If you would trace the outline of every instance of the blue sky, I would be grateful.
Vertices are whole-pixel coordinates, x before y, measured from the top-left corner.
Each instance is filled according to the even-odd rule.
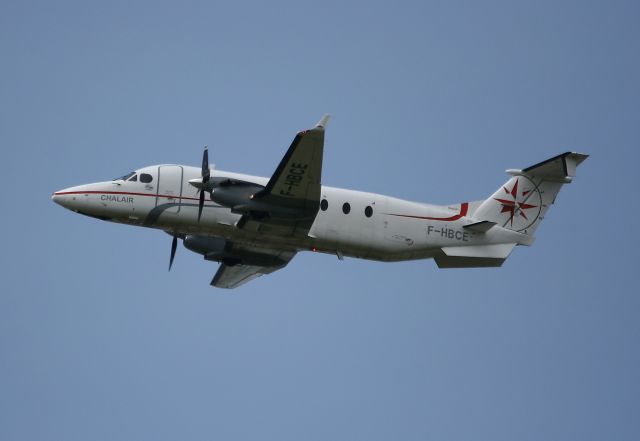
[[[0,440],[125,440],[132,439],[327,440],[499,440],[635,440],[640,430],[639,300],[636,285],[638,237],[635,192],[638,176],[640,12],[637,2],[536,1],[438,2],[4,2],[0,3],[0,142],[4,159],[3,252],[0,257],[3,288],[0,297]],[[432,261],[386,264],[302,253],[285,269],[229,293],[208,287],[216,266],[180,247],[172,273],[167,272],[171,238],[160,232],[116,225],[78,216],[50,202],[51,192],[65,187],[117,177],[134,168],[157,163],[199,164],[204,143],[218,168],[269,176],[298,130],[311,126],[327,111],[334,115],[326,136],[323,183],[441,204],[486,198],[506,180],[505,169],[524,167],[569,149],[590,154],[574,183],[564,188],[539,230],[534,247],[516,249],[502,269],[438,270]]]

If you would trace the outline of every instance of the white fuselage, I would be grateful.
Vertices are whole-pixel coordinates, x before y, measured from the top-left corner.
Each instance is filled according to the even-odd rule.
[[[135,172],[139,175],[146,174],[151,176],[151,182],[109,181],[68,188],[54,193],[54,201],[73,211],[115,222],[164,230],[172,234],[188,234],[220,237],[257,248],[282,249],[293,251],[309,250],[366,259],[389,261],[429,258],[441,253],[442,247],[451,247],[508,243],[522,243],[522,234],[503,228],[493,228],[486,233],[478,233],[462,227],[476,222],[472,217],[475,203],[463,203],[447,207],[412,202],[372,193],[322,186],[321,197],[324,201],[307,236],[301,237],[238,228],[236,224],[241,216],[207,198],[201,219],[198,220],[198,190],[188,182],[201,176],[200,168],[176,165],[148,166]],[[265,185],[269,179],[216,170],[212,170],[212,176],[234,178]],[[343,209],[347,203],[350,210]]]

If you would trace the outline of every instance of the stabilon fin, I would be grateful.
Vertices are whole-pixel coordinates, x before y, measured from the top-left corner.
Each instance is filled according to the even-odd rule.
[[[494,226],[496,225],[496,222],[493,222],[485,220],[483,221],[482,221],[466,225],[463,226],[463,228],[474,232],[481,233],[485,233]]]

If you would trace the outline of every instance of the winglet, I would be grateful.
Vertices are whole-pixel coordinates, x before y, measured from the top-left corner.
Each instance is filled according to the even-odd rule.
[[[328,114],[324,114],[322,118],[320,120],[316,125],[315,127],[318,128],[325,129],[331,117],[331,115],[327,113]]]

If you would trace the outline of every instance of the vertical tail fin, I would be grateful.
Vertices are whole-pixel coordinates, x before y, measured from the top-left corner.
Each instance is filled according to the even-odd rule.
[[[542,221],[547,210],[554,202],[557,195],[563,184],[570,183],[578,165],[586,159],[588,155],[577,153],[567,152],[522,170],[506,170],[512,177],[489,198],[482,202],[472,216],[478,220],[494,222],[505,228],[532,235]]]

